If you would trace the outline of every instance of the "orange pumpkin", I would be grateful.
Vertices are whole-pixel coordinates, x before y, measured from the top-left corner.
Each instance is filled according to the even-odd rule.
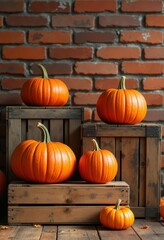
[[[118,164],[116,159],[114,155],[109,150],[101,149],[99,147],[96,140],[94,139],[92,140],[94,149],[89,151],[88,151],[82,155],[79,161],[79,172],[82,179],[88,182],[97,183],[105,183],[113,180],[117,173],[118,168]]]
[[[21,96],[22,100],[26,105],[43,106],[62,106],[66,104],[68,100],[69,96],[69,92],[67,87],[64,82],[59,79],[51,78],[49,78],[46,70],[41,64],[37,65],[41,68],[43,75],[43,77],[35,77],[28,80],[23,84],[21,91]]]
[[[120,81],[118,89],[108,89],[101,94],[97,102],[96,106],[98,115],[103,122],[110,123],[132,124],[135,124],[141,122],[144,118],[147,112],[147,105],[145,99],[141,93],[136,90],[127,90],[125,87],[125,77],[123,76]]]
[[[164,220],[164,197],[161,197],[160,200],[160,215]]]
[[[20,143],[15,149],[12,154],[11,159],[11,167],[14,174],[19,178],[23,180],[31,182],[46,183],[53,183],[62,182],[70,178],[74,173],[76,166],[76,158],[74,152],[66,144],[59,142],[51,142],[49,133],[46,127],[42,124],[38,122],[37,127],[43,131],[44,138],[43,142],[35,140],[26,140]]]
[[[108,206],[103,208],[100,213],[100,222],[103,226],[107,228],[120,230],[122,229],[126,229],[133,225],[134,221],[134,215],[130,208],[129,208],[125,206],[120,206],[121,200],[122,199],[118,199],[115,206]]]
[[[3,171],[1,169],[0,171],[0,198],[1,200],[4,196],[6,188],[6,177]]]

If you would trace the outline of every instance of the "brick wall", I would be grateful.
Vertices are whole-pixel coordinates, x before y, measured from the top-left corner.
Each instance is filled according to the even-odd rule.
[[[84,106],[85,121],[100,121],[95,110],[95,104],[101,92],[107,88],[118,86],[118,81],[123,74],[127,77],[127,88],[133,88],[138,90],[145,96],[148,106],[148,112],[144,122],[164,124],[164,46],[163,42],[164,36],[163,29],[164,27],[163,0],[74,0],[44,0],[41,1],[37,0],[1,0],[0,9],[0,105],[21,105],[20,92],[21,85],[30,77],[40,75],[40,71],[36,65],[41,62],[47,69],[50,76],[62,79],[67,85],[70,91],[70,97],[68,105],[75,106]],[[162,165],[164,168],[164,139],[162,142]],[[164,136],[164,126],[163,128],[163,138]]]

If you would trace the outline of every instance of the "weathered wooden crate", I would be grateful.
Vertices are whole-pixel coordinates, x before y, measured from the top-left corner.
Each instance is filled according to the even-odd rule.
[[[111,182],[104,184],[91,184],[81,181],[77,182],[73,181],[73,182],[62,183],[58,184],[30,184],[17,182],[9,184],[8,191],[8,223],[12,225],[13,224],[78,224],[84,224],[99,223],[99,214],[101,209],[105,206],[114,205],[117,199],[120,198],[122,199],[122,204],[129,205],[129,195],[130,193],[129,186],[126,182],[120,181],[122,182],[117,181]]]
[[[56,142],[59,141],[64,143],[68,145],[74,152],[78,160],[81,153],[81,126],[83,119],[83,108],[77,107],[38,107],[16,106],[8,106],[1,109],[1,114],[4,118],[6,130],[6,162],[7,168],[8,182],[16,179],[11,170],[10,165],[10,160],[12,152],[19,143],[24,140],[30,139],[43,140],[41,132],[36,126],[37,122],[41,122],[46,125],[50,133],[51,140]],[[73,177],[78,179],[78,175]]]
[[[87,151],[92,149],[92,144],[91,139],[96,138],[101,148],[107,149],[114,153],[118,161],[119,167],[118,173],[116,177],[116,181],[124,181],[128,183],[130,187],[130,205],[134,212],[136,217],[154,218],[159,217],[159,209],[160,187],[160,163],[161,127],[160,125],[152,124],[126,125],[113,125],[102,123],[90,123],[86,124],[83,124],[82,131],[82,139],[83,153]]]

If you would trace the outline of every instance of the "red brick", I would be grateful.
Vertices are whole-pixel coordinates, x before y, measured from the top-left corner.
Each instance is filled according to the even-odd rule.
[[[121,15],[105,15],[107,16],[103,15],[105,16],[100,16],[99,19],[99,25],[102,27],[137,27],[141,26],[141,22],[139,16]]]
[[[3,27],[3,18],[4,17],[0,16],[0,27]]]
[[[120,37],[120,42],[125,43],[138,43],[155,44],[161,44],[163,41],[163,35],[161,31],[151,30],[144,30],[146,31],[140,30],[130,30],[128,31],[122,31]]]
[[[24,43],[25,41],[25,35],[23,31],[11,31],[5,30],[7,31],[0,31],[0,44],[11,44]]]
[[[93,56],[93,48],[89,47],[59,47],[61,48],[58,47],[54,48],[50,48],[49,51],[49,57],[55,59],[91,59]]]
[[[94,62],[77,62],[75,65],[75,72],[78,74],[85,74],[98,75],[96,74],[109,75],[107,74],[116,75],[118,72],[118,68],[117,64],[113,63]]]
[[[161,155],[161,168],[164,168],[164,155]]]
[[[164,95],[159,93],[147,93],[143,94],[146,100],[148,106],[160,106],[164,104]]]
[[[93,111],[93,121],[97,122],[101,121],[101,120],[98,115],[96,109]]]
[[[36,31],[29,31],[29,35],[28,39],[29,43],[46,43],[50,44],[51,43],[70,43],[71,41],[71,33],[69,32],[64,31],[48,30],[40,30]]]
[[[98,99],[100,95],[100,93],[84,93],[76,92],[73,97],[73,101],[75,105],[94,105],[96,104]]]
[[[87,121],[91,121],[92,119],[92,110],[93,109],[89,108],[84,107],[84,121],[86,122]]]
[[[144,78],[143,83],[143,89],[146,90],[160,90],[164,89],[164,78],[154,77],[147,77],[149,78]]]
[[[91,78],[83,77],[84,78],[76,77],[60,77],[60,78],[67,86],[69,90],[80,90],[78,91],[85,90],[92,90],[93,84],[92,80]]]
[[[164,137],[164,124],[162,127],[162,137]]]
[[[6,22],[7,26],[11,26],[22,27],[20,26],[29,27],[33,27],[48,26],[48,18],[44,16],[34,16],[26,15],[28,16],[18,15],[10,15],[6,17]]]
[[[120,78],[100,78],[95,80],[95,86],[96,90],[105,90],[110,88],[114,88],[117,89],[119,84]],[[127,78],[126,81],[126,88],[129,89],[138,89],[139,85],[139,83],[137,79],[131,78]]]
[[[116,12],[116,0],[109,0],[111,1],[103,0],[84,0],[86,1],[82,0],[76,0],[74,4],[74,12],[82,13],[83,12],[103,12],[107,11],[112,12]]]
[[[29,3],[28,11],[30,12],[43,13],[69,13],[70,11],[70,6],[69,2],[59,1],[42,1],[44,0],[40,1],[36,0],[37,1],[33,1]]]
[[[57,16],[52,16],[52,26],[55,27],[66,27],[83,28],[93,28],[94,26],[94,16],[84,15],[55,15]]]
[[[164,63],[160,62],[135,62],[127,61],[122,63],[122,71],[123,73],[132,74],[150,74],[148,75],[163,74],[164,72]]]
[[[121,8],[122,12],[162,12],[162,0],[133,0],[135,1],[129,0],[122,0],[122,6]]]
[[[147,59],[164,59],[164,47],[148,47],[150,48],[145,48],[144,51],[144,58]]]
[[[24,10],[24,0],[13,0],[15,1],[7,0],[1,0],[0,3],[0,12],[12,13],[17,12],[23,12]]]
[[[34,60],[38,60],[45,59],[46,55],[46,53],[45,48],[40,46],[36,47],[26,46],[17,46],[15,47],[4,47],[2,51],[2,55],[3,59],[23,59]]]
[[[21,88],[26,80],[28,79],[26,78],[17,78],[19,77],[15,78],[11,77],[10,78],[8,77],[4,77],[6,78],[2,78],[1,83],[1,85],[2,89],[7,90],[12,90],[21,89]]]
[[[97,57],[101,58],[102,59],[137,59],[141,57],[141,49],[138,47],[132,47],[116,46],[113,46],[109,47],[102,47],[97,50]]]
[[[53,78],[56,76],[53,76],[58,74],[61,75],[65,75],[72,74],[72,65],[68,63],[63,63],[64,62],[60,63],[49,63],[41,64],[46,68],[48,75],[54,75],[52,76]],[[39,75],[39,76],[41,75],[41,71],[39,67],[35,64],[33,65],[31,65],[31,70],[34,75]]]
[[[149,27],[164,27],[164,15],[148,15],[144,18],[146,18],[145,21],[146,26]]]
[[[148,111],[144,120],[144,121],[155,122],[157,123],[158,122],[164,121],[164,116],[163,109],[148,109]]]
[[[13,62],[7,63],[1,62],[0,65],[0,74],[14,74],[25,75],[25,70],[26,72],[25,65],[26,64],[20,63],[11,63]]]
[[[22,105],[22,101],[20,95],[20,93],[19,92],[15,93],[7,92],[9,93],[0,93],[0,105],[7,105],[5,106],[10,105]]]
[[[164,153],[164,140],[162,141],[161,142],[161,152]]]
[[[112,32],[104,32],[96,31],[92,32],[88,31],[88,32],[86,31],[84,32],[74,32],[74,43],[108,43],[115,42],[117,38],[116,35],[116,33]]]

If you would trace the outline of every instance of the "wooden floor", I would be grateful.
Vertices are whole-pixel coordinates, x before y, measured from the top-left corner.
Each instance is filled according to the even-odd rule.
[[[78,226],[72,225],[42,225],[14,226],[0,225],[0,240],[30,240],[111,240],[164,240],[164,222],[159,221],[150,221],[143,219],[136,219],[134,224],[131,228],[124,230],[117,231],[115,230],[108,230],[101,226],[85,225],[76,225]]]

